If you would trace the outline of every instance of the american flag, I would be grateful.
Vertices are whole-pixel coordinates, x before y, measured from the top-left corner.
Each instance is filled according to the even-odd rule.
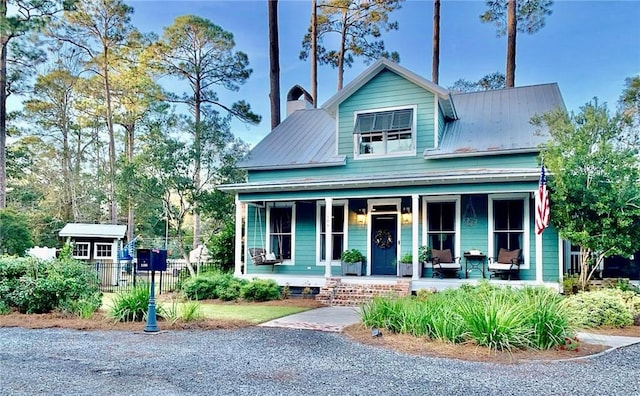
[[[535,217],[536,233],[541,234],[548,225],[550,216],[549,199],[546,183],[545,168],[542,164],[539,183],[539,187],[535,197]]]

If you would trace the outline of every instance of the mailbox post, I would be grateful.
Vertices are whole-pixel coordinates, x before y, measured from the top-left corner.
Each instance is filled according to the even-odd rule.
[[[155,293],[155,271],[166,271],[167,265],[166,259],[167,257],[167,251],[158,249],[137,249],[137,260],[138,270],[151,271],[151,277],[150,294],[148,308],[147,322],[144,331],[147,332],[157,332],[158,328],[156,318]]]

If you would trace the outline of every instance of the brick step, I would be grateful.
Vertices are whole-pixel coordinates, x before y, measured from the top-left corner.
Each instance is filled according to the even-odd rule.
[[[398,280],[394,283],[374,284],[376,283],[358,283],[358,284],[343,282],[341,278],[328,278],[324,286],[320,288],[319,293],[315,299],[325,305],[332,306],[359,306],[364,304],[378,296],[405,296],[410,294],[411,284],[411,280]]]

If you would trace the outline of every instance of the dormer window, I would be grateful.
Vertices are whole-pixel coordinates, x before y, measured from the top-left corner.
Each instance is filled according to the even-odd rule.
[[[412,155],[416,152],[415,144],[416,140],[415,135],[415,106],[407,108],[382,109],[374,112],[366,112],[356,113],[354,132],[354,157],[392,156]]]

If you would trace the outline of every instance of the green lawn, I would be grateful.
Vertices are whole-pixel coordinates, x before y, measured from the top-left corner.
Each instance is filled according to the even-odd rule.
[[[306,307],[266,305],[244,302],[237,303],[201,303],[202,312],[205,318],[223,320],[239,320],[246,321],[257,324],[292,314],[305,311],[311,308]],[[104,293],[103,296],[101,309],[107,311],[111,306],[116,293]],[[172,302],[160,298],[161,301],[157,301],[157,305],[171,306]],[[182,303],[178,303],[178,310],[179,310]]]

